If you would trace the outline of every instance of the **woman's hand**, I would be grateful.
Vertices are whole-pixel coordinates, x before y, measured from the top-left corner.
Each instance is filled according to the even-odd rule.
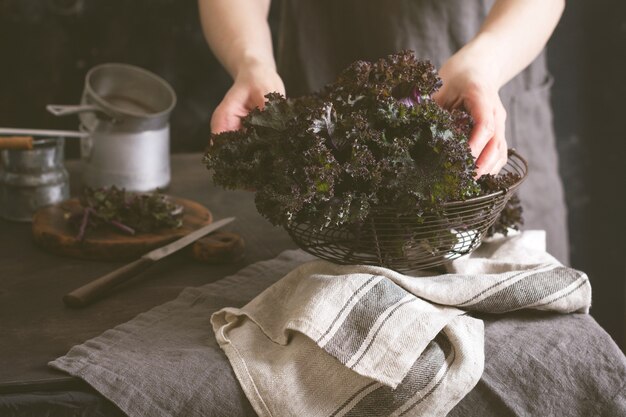
[[[211,119],[211,129],[213,133],[241,129],[241,118],[257,107],[262,108],[265,103],[265,94],[272,92],[285,93],[284,85],[276,70],[270,28],[267,20],[270,7],[270,0],[198,0],[200,18],[204,34],[212,51],[233,79],[233,84],[214,112]]]
[[[469,144],[473,155],[476,159],[478,177],[487,174],[497,174],[507,161],[507,145],[505,135],[505,128],[506,112],[503,106],[498,93],[498,86],[493,82],[497,77],[488,66],[483,68],[477,58],[472,56],[471,51],[461,50],[450,58],[441,68],[440,75],[443,81],[442,87],[434,96],[435,101],[444,108],[451,109],[460,108],[469,112],[474,121],[474,127],[470,135]]]
[[[527,66],[541,51],[555,27],[562,13],[565,4],[565,0],[496,0],[478,34],[447,61],[439,71],[444,84],[434,98],[441,105],[446,108],[463,108],[472,115],[475,125],[470,137],[470,146],[477,162],[479,176],[487,173],[496,174],[507,161],[507,146],[505,136],[505,124],[506,114],[498,93],[500,87],[506,83]]]
[[[263,108],[265,101],[265,95],[271,92],[276,92],[285,95],[285,88],[281,78],[273,67],[264,66],[256,64],[244,66],[242,70],[236,76],[233,84],[213,113],[211,120],[211,129],[212,133],[218,133],[230,130],[238,130],[241,126],[241,119],[256,107]]]

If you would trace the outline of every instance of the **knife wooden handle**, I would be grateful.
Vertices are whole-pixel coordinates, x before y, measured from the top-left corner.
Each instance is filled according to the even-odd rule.
[[[217,231],[198,240],[192,245],[189,252],[193,258],[199,261],[211,264],[216,264],[232,262],[240,260],[243,256],[245,251],[245,242],[241,236],[233,232]]]
[[[135,261],[109,273],[67,294],[63,297],[63,301],[66,306],[73,308],[80,308],[88,305],[116,286],[129,280],[155,263],[153,260],[146,258],[141,258]]]
[[[0,149],[26,150],[33,150],[33,136],[13,136],[11,137],[0,137]]]

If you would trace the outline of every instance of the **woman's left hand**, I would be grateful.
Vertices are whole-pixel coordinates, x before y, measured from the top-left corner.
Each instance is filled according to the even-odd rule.
[[[498,94],[498,88],[491,80],[496,79],[495,75],[490,73],[488,66],[484,68],[466,52],[461,50],[447,61],[442,67],[439,72],[443,82],[442,88],[434,96],[435,101],[444,108],[451,109],[460,108],[466,110],[472,117],[474,121],[474,126],[469,139],[469,144],[472,154],[476,158],[477,170],[477,177],[487,174],[496,175],[507,162],[507,145],[505,135],[505,128],[506,112]]]

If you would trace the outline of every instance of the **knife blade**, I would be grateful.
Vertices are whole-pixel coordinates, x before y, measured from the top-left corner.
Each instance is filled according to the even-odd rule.
[[[154,250],[142,256],[142,258],[150,259],[153,261],[157,261],[187,246],[202,237],[218,229],[235,220],[234,216],[233,217],[225,218],[202,227],[194,231],[175,241]]]
[[[236,218],[230,217],[209,224],[198,229],[173,242],[149,252],[130,264],[125,265],[70,292],[63,297],[63,301],[66,306],[73,308],[85,307],[111,290],[118,285],[129,280],[155,263],[159,260],[187,246],[202,237],[232,222]]]

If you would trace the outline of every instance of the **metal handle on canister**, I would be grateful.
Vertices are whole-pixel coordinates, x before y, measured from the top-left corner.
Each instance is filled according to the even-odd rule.
[[[98,106],[94,105],[65,105],[51,104],[46,106],[47,111],[56,116],[63,116],[77,114],[87,112],[100,112],[105,114],[110,117],[113,117],[103,109]]]

